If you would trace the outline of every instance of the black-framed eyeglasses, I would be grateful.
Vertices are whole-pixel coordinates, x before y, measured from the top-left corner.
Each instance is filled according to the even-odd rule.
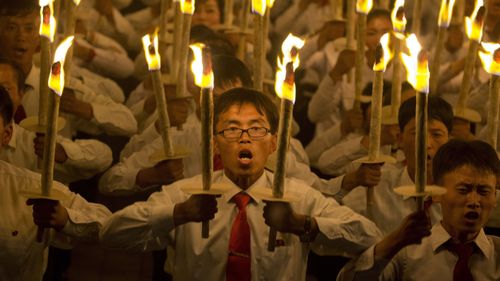
[[[247,129],[243,129],[234,127],[230,128],[227,128],[216,133],[220,135],[221,135],[226,139],[231,141],[238,140],[240,139],[242,135],[246,132],[252,140],[253,139],[258,139],[263,137],[267,135],[270,131],[270,129],[263,127],[251,127]]]

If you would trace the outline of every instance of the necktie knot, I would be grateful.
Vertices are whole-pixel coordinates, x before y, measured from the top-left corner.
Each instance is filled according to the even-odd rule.
[[[465,243],[467,244],[461,243],[457,243],[459,244],[454,243],[450,243],[451,245],[450,250],[458,255],[459,259],[468,259],[472,254],[474,249],[473,247],[473,243]]]
[[[233,197],[233,199],[237,206],[239,210],[245,209],[245,208],[248,204],[250,200],[250,196],[247,194],[243,192],[240,192]]]
[[[450,251],[456,253],[458,257],[457,263],[455,265],[453,273],[453,281],[473,281],[473,277],[469,267],[469,259],[473,253],[474,249],[474,243],[454,243],[450,241],[448,247]]]

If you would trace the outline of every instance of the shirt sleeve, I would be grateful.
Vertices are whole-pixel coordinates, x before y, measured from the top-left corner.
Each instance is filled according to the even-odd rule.
[[[355,138],[347,140],[332,147],[323,152],[319,158],[318,163],[318,167],[322,173],[330,175],[338,175],[342,174],[346,172],[345,167],[349,165],[353,161],[367,155],[368,151],[361,143],[363,136],[360,136]]]
[[[328,119],[332,114],[339,114],[340,110],[341,102],[341,84],[344,82],[338,82],[334,83],[332,79],[328,76],[325,76],[321,82],[316,92],[312,97],[308,106],[308,116],[311,122],[317,123],[324,120]]]
[[[175,204],[185,201],[188,197],[177,188],[186,181],[180,181],[171,185],[163,187],[161,191],[152,194],[146,202],[138,202],[115,213],[109,218],[103,227],[100,234],[101,242],[108,247],[136,251],[149,251],[163,249],[168,245],[169,239],[173,239],[173,231],[175,227],[173,217]]]
[[[142,149],[146,144],[150,143],[158,138],[162,137],[157,131],[154,122],[141,133],[134,135],[125,146],[122,150],[120,154],[120,159],[123,159]]]
[[[313,167],[318,167],[318,161],[322,153],[336,144],[339,143],[342,137],[341,132],[341,126],[340,122],[335,125],[327,130],[323,132],[316,137],[306,146],[305,150]]]

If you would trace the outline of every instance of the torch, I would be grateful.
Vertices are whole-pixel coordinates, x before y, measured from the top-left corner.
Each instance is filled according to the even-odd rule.
[[[466,58],[462,81],[456,107],[455,114],[456,117],[460,117],[466,120],[472,120],[475,122],[480,122],[480,114],[470,109],[466,108],[466,104],[470,88],[477,56],[479,44],[481,40],[484,20],[486,11],[482,0],[476,0],[475,6],[471,16],[465,18],[466,28],[466,32],[469,39],[469,46],[468,53]]]
[[[492,43],[482,43],[484,50],[479,52],[479,55],[485,70],[491,74],[489,94],[489,104],[487,122],[487,141],[493,148],[497,149],[497,143],[499,119],[499,109],[500,103],[498,83],[499,83],[500,69],[500,44]]]
[[[391,18],[393,26],[393,37],[392,35],[394,50],[394,57],[392,61],[393,73],[392,79],[391,98],[391,114],[394,118],[397,116],[401,100],[402,69],[401,60],[401,44],[405,37],[404,36],[405,31],[407,22],[405,17],[404,6],[405,0],[397,0],[391,13]]]
[[[267,7],[266,0],[252,0],[252,10],[254,13],[254,65],[253,69],[254,77],[254,88],[259,91],[262,91],[263,87],[263,67],[265,59],[265,51],[264,24],[266,9]]]
[[[415,144],[416,148],[415,155],[415,187],[409,186],[395,188],[395,192],[407,196],[412,196],[417,198],[417,207],[419,211],[423,210],[423,197],[430,194],[437,195],[443,193],[443,189],[433,186],[426,186],[427,174],[427,120],[428,106],[429,78],[428,61],[427,52],[422,49],[415,34],[411,34],[406,40],[406,44],[409,50],[409,55],[402,54],[402,58],[407,72],[407,79],[417,92],[416,101],[416,137]]]
[[[181,6],[180,0],[174,0],[174,29],[173,33],[174,43],[173,51],[172,68],[170,72],[173,78],[177,78],[178,76],[180,56],[181,49],[182,43],[183,19],[181,10]]]
[[[184,97],[186,92],[187,87],[186,82],[186,77],[188,60],[189,50],[189,44],[191,24],[191,19],[195,9],[195,0],[180,0],[180,7],[183,14],[182,36],[180,49],[178,70],[177,77],[176,97],[179,98]]]
[[[238,44],[237,57],[242,61],[244,61],[246,53],[246,39],[248,24],[248,18],[249,14],[248,12],[250,8],[250,0],[243,0],[243,3],[241,13],[242,21],[241,19],[240,30],[240,35]]]
[[[372,165],[379,165],[386,162],[391,163],[396,163],[396,159],[390,156],[380,154],[380,141],[382,118],[383,81],[385,71],[388,63],[391,59],[393,54],[391,52],[389,48],[389,33],[386,33],[381,37],[379,45],[377,47],[375,55],[375,63],[373,67],[374,73],[374,79],[372,91],[371,116],[369,138],[368,156],[354,161],[357,163]],[[373,187],[367,187],[367,205],[373,205],[374,199],[374,192]]]
[[[355,23],[354,25],[355,20],[356,4],[354,1],[347,1],[347,9],[346,22],[347,20],[346,29],[346,49],[351,50],[355,50]],[[352,70],[348,72],[348,82],[350,83],[352,82],[352,78],[354,74]]]
[[[361,100],[361,95],[363,88],[363,71],[365,63],[365,52],[366,30],[366,18],[368,14],[372,8],[373,4],[373,0],[357,0],[356,7],[357,15],[357,44],[355,60],[355,103],[354,108],[359,108]]]
[[[414,0],[413,12],[412,17],[412,21],[411,32],[412,32],[417,36],[421,35],[420,34],[421,24],[421,16],[422,4],[422,0]]]
[[[47,112],[47,122],[44,146],[43,161],[41,179],[41,198],[58,199],[51,197],[51,193],[53,182],[57,128],[57,121],[59,113],[60,98],[63,93],[65,82],[65,75],[63,67],[67,51],[71,47],[74,37],[73,35],[65,39],[58,47],[55,53],[54,61],[51,67],[51,72],[48,81],[48,86],[52,91],[53,94],[51,99],[49,99],[49,109]],[[37,239],[39,242],[43,241],[44,233],[43,228],[38,228]]]
[[[272,189],[272,197],[265,199],[269,201],[283,201],[284,193],[285,172],[286,162],[286,153],[288,149],[293,113],[293,109],[295,98],[295,92],[294,71],[299,65],[299,49],[303,47],[304,41],[290,33],[283,43],[282,47],[283,59],[281,60],[278,58],[277,64],[278,68],[276,75],[275,89],[277,94],[281,99],[281,104],[279,125],[278,132],[278,139],[277,158]],[[268,250],[274,251],[277,231],[271,228],[269,233]]]
[[[343,16],[344,0],[330,0],[330,7],[332,16],[334,20],[343,20]]]
[[[446,30],[450,23],[452,16],[453,8],[455,0],[442,0],[438,20],[438,27],[437,42],[435,46],[432,63],[430,70],[431,75],[430,82],[430,92],[433,94],[437,94],[437,90],[439,81],[440,69],[440,60],[442,51],[444,47],[444,41]]]

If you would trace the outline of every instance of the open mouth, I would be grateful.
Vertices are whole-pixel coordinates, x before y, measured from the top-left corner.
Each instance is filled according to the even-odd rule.
[[[475,221],[479,219],[479,214],[480,213],[476,212],[470,211],[472,212],[468,212],[465,214],[465,218],[470,221]]]
[[[253,156],[252,152],[249,150],[248,150],[244,149],[246,150],[241,150],[238,155],[238,159],[241,164],[246,165],[250,164],[252,160]]]
[[[27,49],[26,48],[22,48],[18,47],[19,48],[15,48],[14,51],[14,55],[19,56],[23,56],[27,51]]]

